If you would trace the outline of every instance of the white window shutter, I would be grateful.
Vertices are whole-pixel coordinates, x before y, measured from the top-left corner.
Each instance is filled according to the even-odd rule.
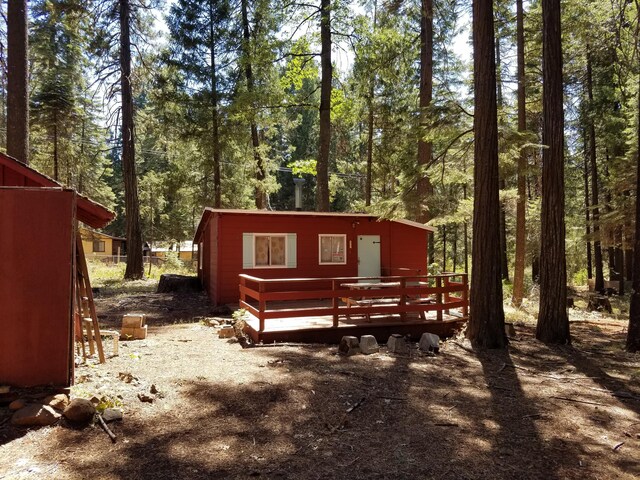
[[[287,234],[287,268],[297,268],[297,234]]]
[[[251,233],[243,233],[243,240],[242,244],[243,252],[243,269],[253,268],[253,248],[254,235]]]

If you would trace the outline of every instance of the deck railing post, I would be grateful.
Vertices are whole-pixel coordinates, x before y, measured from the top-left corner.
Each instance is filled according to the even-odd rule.
[[[448,291],[447,290],[444,294],[444,301],[447,306],[450,302],[450,295]],[[447,288],[450,286],[450,278],[452,277],[447,276],[445,277],[444,278],[444,287]],[[447,308],[445,311],[448,316],[450,312],[451,311]]]
[[[246,295],[243,287],[246,287],[246,279],[242,276],[240,276],[240,299],[242,302],[246,302]]]
[[[332,307],[334,312],[333,313],[333,327],[337,329],[339,321],[338,314],[338,297],[336,293],[337,287],[338,284],[336,280],[332,280]]]
[[[264,315],[266,308],[266,300],[264,300],[263,294],[265,291],[265,284],[260,280],[258,287],[259,295],[258,293],[259,311],[259,331],[262,332],[265,330],[265,319]]]
[[[406,295],[406,278],[402,277],[400,280],[401,293],[400,298],[400,302],[399,304],[401,309],[400,314],[401,321],[406,321],[406,316],[407,316],[405,308],[407,296]]]
[[[436,310],[437,321],[443,321],[443,313],[442,309],[443,297],[441,289],[442,289],[442,277],[437,275],[436,280],[436,290],[437,288],[436,298],[437,312]]]

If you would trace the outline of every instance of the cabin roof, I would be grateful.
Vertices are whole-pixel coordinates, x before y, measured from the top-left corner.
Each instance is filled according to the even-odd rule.
[[[47,176],[9,156],[0,152],[0,174],[3,168],[7,169],[24,178],[25,180],[23,185],[14,184],[10,185],[5,184],[4,176],[0,175],[0,184],[6,186],[12,186],[19,187],[23,186],[56,188],[64,188],[63,185]],[[93,228],[102,228],[111,222],[115,217],[115,213],[98,203],[83,195],[78,193],[77,210],[77,219]]]
[[[105,237],[113,240],[126,242],[126,238],[122,237],[118,237],[94,230],[90,228],[86,228],[80,227],[81,235],[87,239],[94,236]]]
[[[385,220],[424,230],[431,233],[435,231],[434,228],[418,222],[404,219],[385,219],[372,214],[362,213],[332,212],[298,211],[279,211],[257,210],[225,209],[216,209],[207,207],[204,211],[194,237],[194,242],[199,242],[200,237],[205,226],[208,222],[211,216],[215,214],[248,215],[264,215],[286,217],[315,217],[362,218],[373,219],[377,221]]]

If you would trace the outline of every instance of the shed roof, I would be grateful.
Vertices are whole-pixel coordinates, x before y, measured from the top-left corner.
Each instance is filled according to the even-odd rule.
[[[324,217],[363,218],[372,219],[378,221],[388,221],[402,224],[430,232],[435,232],[434,228],[418,222],[404,219],[385,219],[372,214],[360,213],[330,212],[300,211],[280,211],[258,210],[224,209],[216,209],[207,207],[204,211],[194,237],[194,242],[198,242],[204,228],[210,217],[214,214],[230,214],[234,215],[241,214],[281,216]]]
[[[0,186],[19,187],[63,187],[63,185],[47,176],[9,156],[0,151]],[[115,217],[115,213],[110,211],[105,207],[83,195],[78,194],[77,209],[77,219],[94,228],[102,228],[112,221]]]

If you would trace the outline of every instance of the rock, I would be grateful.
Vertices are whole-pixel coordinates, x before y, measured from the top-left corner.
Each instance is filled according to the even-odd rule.
[[[360,339],[360,349],[363,354],[367,355],[379,352],[379,346],[376,339],[373,335],[362,335]]]
[[[219,331],[219,338],[230,338],[235,336],[235,332],[233,326],[229,325],[224,325]]]
[[[86,399],[76,398],[70,401],[62,414],[69,420],[78,423],[87,423],[92,420],[96,411],[95,407],[91,401]]]
[[[16,411],[11,418],[11,423],[14,425],[27,426],[44,426],[51,425],[57,422],[61,416],[61,414],[55,411],[51,406],[43,405],[33,404]]]
[[[209,319],[208,321],[208,325],[214,327],[220,325],[220,322],[216,319]]]
[[[153,394],[157,394],[158,392],[157,388],[155,384],[152,384],[150,388],[150,393]]]
[[[0,393],[0,406],[7,405],[19,398],[18,394],[15,392],[9,391],[4,392],[6,393]]]
[[[142,402],[149,403],[153,403],[154,399],[150,396],[144,393],[138,393],[137,398]]]
[[[409,353],[409,345],[405,337],[399,334],[392,334],[387,341],[387,345],[388,351],[392,353],[407,354]]]
[[[102,414],[102,417],[105,422],[108,423],[115,421],[121,421],[123,418],[123,413],[122,409],[116,408],[106,408]]]
[[[516,336],[516,332],[513,323],[507,322],[505,322],[505,332],[508,338],[515,338]]]
[[[339,345],[338,352],[342,355],[347,356],[351,356],[360,353],[360,348],[358,338],[354,336],[343,336]]]
[[[439,336],[431,333],[426,332],[422,334],[419,344],[419,349],[426,352],[430,352],[439,353],[439,343],[440,339]]]
[[[21,409],[25,407],[27,402],[23,399],[16,399],[9,404],[8,408],[12,411],[16,411]]]
[[[55,395],[48,396],[43,400],[43,404],[48,405],[57,410],[62,411],[66,408],[69,403],[69,398],[64,394],[57,394]]]

